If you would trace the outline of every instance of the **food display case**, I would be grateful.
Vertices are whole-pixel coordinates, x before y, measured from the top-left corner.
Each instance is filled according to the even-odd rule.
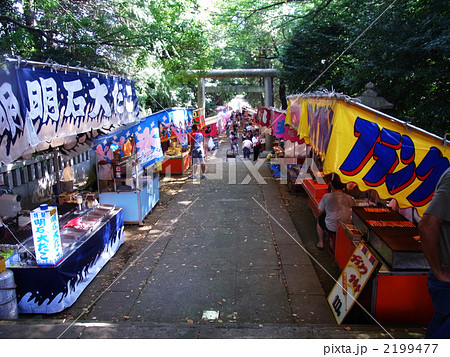
[[[429,266],[422,251],[419,241],[419,232],[417,227],[398,212],[394,211],[388,207],[384,208],[372,207],[354,207],[353,211],[352,222],[362,233],[371,246],[383,259],[391,270],[428,270]]]
[[[98,193],[100,203],[114,205],[123,209],[124,219],[125,223],[139,224],[142,225],[145,217],[153,208],[159,200],[159,176],[158,172],[152,170],[152,166],[146,168],[142,168],[137,161],[136,154],[121,160],[117,165],[115,170],[114,185]]]
[[[124,241],[123,210],[110,205],[101,205],[79,211],[75,205],[70,205],[71,209],[62,209],[58,214],[60,239],[62,250],[62,259],[53,265],[37,265],[31,222],[13,233],[17,244],[7,244],[8,248],[17,252],[17,258],[8,268],[14,272],[19,313],[35,313],[50,314],[59,312],[72,305],[101,269],[117,251]]]

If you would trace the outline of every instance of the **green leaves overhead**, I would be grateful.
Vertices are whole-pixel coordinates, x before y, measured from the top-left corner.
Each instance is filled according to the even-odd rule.
[[[177,87],[186,76],[187,69],[203,69],[208,63],[208,45],[203,33],[203,28],[199,23],[196,0],[103,0],[99,1],[77,0],[4,0],[1,5],[0,26],[0,53],[40,61],[50,59],[58,63],[85,67],[118,74],[138,77],[142,95],[146,96],[148,86],[159,86],[158,91],[163,91],[160,105],[176,106],[180,104],[177,100]],[[141,70],[152,67],[151,71]],[[161,110],[159,105],[154,110]],[[143,99],[144,104],[149,100]]]
[[[354,96],[361,95],[367,82],[375,82],[379,94],[395,105],[390,114],[442,136],[449,130],[449,72],[450,21],[448,0],[171,0],[1,0],[0,5],[0,53],[40,61],[51,59],[61,64],[77,65],[132,77],[136,83],[142,106],[155,111],[165,107],[189,105],[196,106],[197,78],[188,74],[189,70],[208,70],[214,68],[279,68],[284,75],[276,81],[275,105],[281,107],[285,85],[287,95],[324,88]],[[221,84],[262,85],[259,78],[223,80]],[[220,105],[227,101],[234,93],[210,95],[210,101]],[[247,95],[247,101],[256,106],[263,102],[260,93]]]
[[[395,105],[390,114],[405,121],[410,121],[415,125],[442,136],[450,130],[448,97],[450,88],[449,69],[450,22],[448,0],[420,0],[386,1],[368,0],[364,1],[342,0],[333,2],[317,17],[306,22],[299,23],[293,31],[291,38],[283,47],[280,58],[289,94],[315,90],[322,87],[354,96],[361,95],[367,82],[375,83],[379,94]]]

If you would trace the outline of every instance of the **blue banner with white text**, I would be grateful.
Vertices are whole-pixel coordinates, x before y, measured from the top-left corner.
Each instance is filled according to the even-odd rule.
[[[10,66],[5,70],[0,72],[0,161],[7,163],[14,161],[30,146],[35,146],[43,142],[113,125],[131,123],[138,118],[139,108],[134,83],[130,80],[107,75],[70,71],[58,70],[51,68]]]

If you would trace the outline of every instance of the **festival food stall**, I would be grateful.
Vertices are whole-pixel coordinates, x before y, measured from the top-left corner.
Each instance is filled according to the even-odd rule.
[[[107,205],[100,205],[79,213],[72,208],[66,211],[66,206],[57,212],[57,207],[48,207],[49,215],[48,219],[44,221],[39,212],[31,213],[32,222],[37,222],[37,225],[31,224],[13,233],[15,238],[7,233],[8,245],[9,249],[17,252],[17,259],[7,266],[13,271],[15,279],[19,313],[35,313],[50,314],[60,312],[74,303],[86,287],[95,277],[102,268],[116,252],[124,241],[124,226],[122,209]],[[45,225],[50,228],[44,230]]]
[[[410,221],[386,205],[391,200],[396,200],[401,210],[412,206],[421,216],[433,196],[434,190],[441,175],[450,165],[450,151],[448,141],[356,102],[345,96],[334,93],[315,93],[289,97],[289,108],[285,120],[313,150],[313,159],[309,163],[314,172],[317,167],[322,174],[303,181],[304,190],[320,203],[319,185],[326,183],[320,179],[327,175],[337,174],[343,183],[356,184],[359,191],[368,195],[353,209],[352,224],[340,224],[330,250],[342,270],[354,257],[357,246],[361,243],[379,263],[371,279],[365,287],[369,300],[367,309],[378,321],[388,323],[424,323],[430,320],[433,310],[426,284],[429,267],[421,250],[416,222]],[[346,281],[345,285],[353,285]],[[316,204],[311,204],[312,210]]]
[[[24,155],[55,147],[66,138],[96,130],[129,124],[136,120],[139,110],[133,81],[87,70],[52,64],[17,61],[0,72],[0,114],[4,129],[0,135],[0,162],[10,164]],[[41,203],[30,211],[30,223],[8,227],[0,243],[0,249],[9,255],[7,264],[14,274],[16,285],[19,313],[55,313],[71,306],[89,283],[116,252],[124,240],[123,210],[111,205],[91,205],[85,208],[81,194],[76,196],[76,202],[56,205]]]
[[[282,172],[286,177],[289,189],[294,193],[299,191],[302,187],[301,168],[307,156],[307,147],[303,140],[298,137],[297,132],[285,123],[286,111],[271,107],[269,108],[259,108],[258,113],[258,121],[260,125],[260,137],[266,134],[273,135],[279,142],[274,142],[273,149],[275,158],[282,158],[283,166],[286,165],[286,172],[284,172],[284,167],[281,168]]]
[[[118,131],[94,139],[94,148],[97,159],[99,198],[100,203],[114,205],[123,209],[124,223],[137,223],[142,225],[144,219],[153,208],[159,200],[159,174],[154,165],[164,159],[160,141],[159,125],[160,115],[159,113],[147,117],[132,125],[125,126]],[[100,170],[105,170],[105,165],[109,171],[108,177],[104,177],[100,174]]]
[[[164,157],[161,168],[161,172],[168,175],[171,174],[184,174],[192,164],[192,155],[190,155],[188,144],[188,133],[191,132],[191,126],[196,120],[200,121],[202,110],[198,109],[193,111],[193,110],[178,108],[170,108],[161,113],[160,123],[161,141],[163,143],[167,143],[168,147],[164,151]]]

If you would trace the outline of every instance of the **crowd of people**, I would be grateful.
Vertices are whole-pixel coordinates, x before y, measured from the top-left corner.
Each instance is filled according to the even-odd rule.
[[[253,153],[253,161],[258,160],[261,148],[261,144],[259,136],[259,132],[255,127],[252,118],[248,114],[246,110],[238,111],[233,112],[226,125],[226,131],[229,136],[231,149],[234,155],[239,154],[239,132],[242,131],[242,152],[244,159],[250,159],[251,154]]]

